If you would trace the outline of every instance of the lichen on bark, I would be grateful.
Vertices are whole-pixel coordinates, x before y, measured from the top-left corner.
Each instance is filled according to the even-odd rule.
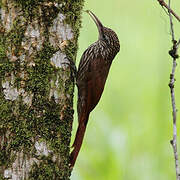
[[[66,180],[70,178],[69,159],[70,143],[73,115],[73,101],[74,81],[70,68],[67,64],[69,59],[75,60],[77,51],[77,42],[79,34],[79,29],[81,25],[81,12],[83,5],[83,0],[68,1],[64,0],[53,0],[49,1],[45,0],[0,0],[0,101],[0,179],[60,179]]]

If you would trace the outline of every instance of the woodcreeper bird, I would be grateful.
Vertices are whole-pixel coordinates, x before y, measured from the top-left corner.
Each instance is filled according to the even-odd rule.
[[[116,33],[112,30],[110,28],[104,27],[100,21],[90,10],[85,11],[89,14],[94,21],[97,27],[99,32],[99,36],[98,40],[87,48],[83,54],[81,58],[80,63],[76,75],[76,82],[78,89],[78,101],[77,105],[78,117],[78,121],[79,123],[75,138],[73,145],[72,144],[73,149],[70,155],[70,166],[72,169],[74,165],[81,147],[85,132],[90,112],[93,110],[98,103],[101,97],[109,71],[112,62],[114,58],[120,49],[120,44]]]

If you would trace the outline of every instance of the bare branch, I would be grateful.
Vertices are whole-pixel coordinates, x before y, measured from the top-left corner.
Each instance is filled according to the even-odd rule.
[[[170,75],[170,81],[169,85],[171,93],[171,98],[173,113],[172,112],[173,116],[173,138],[170,142],[173,148],[174,156],[175,160],[176,174],[176,179],[179,180],[180,180],[179,165],[178,155],[177,148],[177,128],[176,123],[177,111],[175,101],[175,94],[174,89],[175,77],[176,63],[176,59],[173,59],[173,63],[172,72]]]
[[[167,8],[165,9],[169,9],[168,10],[172,15],[173,13],[173,15],[180,23],[180,18],[167,4],[163,1],[165,0],[157,0],[160,4],[161,6]]]
[[[170,75],[170,80],[169,84],[171,95],[171,100],[173,112],[172,114],[173,116],[173,138],[170,142],[173,148],[175,162],[176,174],[176,180],[180,180],[179,163],[178,157],[177,144],[177,122],[176,124],[177,118],[177,112],[175,100],[174,84],[175,82],[175,75],[176,65],[177,67],[176,59],[178,58],[177,51],[178,46],[177,45],[177,41],[175,40],[174,29],[172,17],[171,13],[173,12],[170,9],[170,0],[169,1],[168,12],[169,14],[170,24],[172,39],[173,47],[169,52],[169,53],[173,59],[173,64],[172,71]]]
[[[172,17],[171,12],[168,10],[170,22],[171,33],[172,37],[172,41],[173,43],[175,39],[174,34],[174,30]],[[169,1],[169,9],[170,7],[170,0]]]
[[[177,49],[179,48],[180,42],[180,38],[176,45]]]

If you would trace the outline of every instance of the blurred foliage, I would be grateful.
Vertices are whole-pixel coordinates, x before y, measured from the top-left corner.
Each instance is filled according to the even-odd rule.
[[[90,116],[87,130],[82,148],[72,175],[72,180],[145,180],[164,180],[175,179],[175,172],[173,154],[172,148],[169,142],[172,137],[172,113],[170,97],[170,91],[168,86],[170,73],[172,65],[172,60],[168,54],[172,45],[169,24],[169,18],[156,0],[142,1],[133,1],[117,0],[105,1],[87,0],[84,9],[90,9],[97,15],[104,25],[111,28],[117,33],[121,43],[121,50],[113,62],[102,98],[96,109],[92,112]],[[78,63],[83,52],[89,45],[97,40],[98,32],[94,23],[86,13],[83,13],[83,21],[79,41]],[[177,103],[177,108],[180,109],[180,67],[177,66],[175,90]],[[180,39],[180,25],[174,18],[174,23],[176,34],[176,38]],[[179,12],[180,2],[177,0],[173,2],[172,7],[176,12]],[[75,112],[75,124],[73,133],[75,133],[77,125],[77,115]],[[180,123],[178,122],[178,135],[180,130]],[[75,97],[75,109],[76,105],[77,96]],[[180,146],[180,137],[178,137],[178,142]],[[180,116],[178,112],[178,121]],[[76,88],[75,94],[78,93]]]

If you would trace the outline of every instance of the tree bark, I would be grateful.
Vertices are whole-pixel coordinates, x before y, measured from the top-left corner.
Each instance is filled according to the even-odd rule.
[[[66,180],[70,179],[71,170],[69,168],[69,158],[70,144],[73,116],[73,102],[74,80],[70,68],[67,64],[69,59],[75,60],[77,49],[77,42],[81,20],[81,12],[83,4],[83,0],[20,0],[0,0],[0,96],[0,179],[24,180],[25,179],[37,180],[39,179],[43,180],[58,179]]]

